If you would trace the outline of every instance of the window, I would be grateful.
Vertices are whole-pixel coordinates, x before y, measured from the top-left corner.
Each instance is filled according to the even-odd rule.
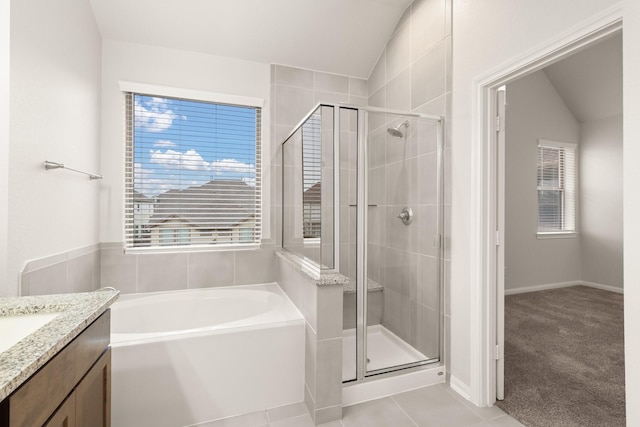
[[[190,241],[190,232],[189,228],[185,226],[184,228],[159,228],[159,245],[163,246],[188,245]]]
[[[537,168],[538,214],[538,235],[567,234],[576,233],[576,144],[540,140],[538,145]]]
[[[319,111],[310,117],[302,127],[303,182],[303,238],[308,239],[320,239],[321,235],[321,192],[322,170],[321,153],[322,128],[321,130],[322,118]]]
[[[260,156],[261,108],[253,105],[238,105],[174,97],[163,97],[125,90],[126,134],[125,200],[125,249],[184,248],[200,249],[258,245],[261,237],[261,161]]]

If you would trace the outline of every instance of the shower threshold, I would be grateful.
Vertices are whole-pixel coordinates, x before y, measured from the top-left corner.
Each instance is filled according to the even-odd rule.
[[[367,327],[367,372],[380,370],[427,360],[430,359],[383,326],[378,324]],[[356,373],[356,328],[343,330],[343,364],[342,377],[343,381],[355,379]]]

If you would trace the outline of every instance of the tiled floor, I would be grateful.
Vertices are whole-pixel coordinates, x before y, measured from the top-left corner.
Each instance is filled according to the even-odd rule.
[[[343,420],[322,424],[321,427],[467,427],[514,427],[523,425],[495,406],[490,408],[478,408],[458,395],[445,384],[439,384],[343,408]],[[295,405],[264,411],[201,425],[197,427],[314,427],[313,422],[303,403]]]

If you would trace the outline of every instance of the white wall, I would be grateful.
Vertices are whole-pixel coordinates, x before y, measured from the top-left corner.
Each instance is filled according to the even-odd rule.
[[[477,313],[485,303],[479,292],[481,278],[476,268],[478,255],[472,243],[478,229],[477,219],[474,215],[479,188],[483,183],[475,181],[474,173],[477,169],[480,159],[476,157],[479,136],[474,129],[480,119],[476,96],[472,91],[474,81],[533,51],[563,34],[569,29],[596,16],[619,3],[615,0],[567,0],[560,2],[553,0],[543,0],[532,2],[516,2],[509,0],[479,1],[453,0],[453,117],[452,166],[453,192],[452,196],[451,291],[451,367],[452,381],[467,392],[473,401],[480,403],[482,368],[476,356],[480,345],[480,340],[475,331],[478,318],[472,318],[472,314]],[[640,268],[633,273],[640,280]],[[635,235],[640,239],[640,226]],[[625,43],[629,34],[625,33]],[[635,249],[640,252],[640,244]],[[640,46],[633,46],[640,51]]]
[[[8,224],[7,220],[8,216],[8,203],[4,202],[8,199],[8,187],[9,143],[10,133],[9,122],[10,66],[10,0],[0,0],[0,297],[4,295],[9,295],[8,286],[2,286],[1,283],[7,283],[7,256]]]
[[[567,282],[579,280],[581,275],[580,236],[569,238],[538,239],[536,234],[538,217],[538,196],[536,187],[537,171],[537,151],[538,139],[575,143],[579,143],[580,131],[579,125],[543,71],[538,71],[507,85],[506,91],[507,107],[506,114],[505,185],[505,289],[509,290],[531,286]]]
[[[582,281],[623,289],[623,242],[622,201],[622,163],[623,117],[620,115],[608,118],[581,123],[580,128],[581,133],[579,153],[580,185],[579,203],[581,252],[582,262],[581,277]]]
[[[0,213],[0,228],[8,228],[6,241],[8,245],[7,276],[0,286],[0,295],[17,295],[19,274],[26,261],[98,243],[98,193],[101,183],[67,171],[45,171],[42,165],[45,159],[66,163],[70,167],[99,172],[100,88],[101,38],[88,2],[81,0],[64,0],[53,2],[41,0],[11,2],[10,15],[2,12],[3,20],[10,16],[10,142],[8,149],[8,200],[1,188],[2,204],[8,204],[7,220]],[[3,160],[7,148],[3,143]],[[1,167],[3,175],[7,168]],[[6,136],[6,125],[2,131]]]
[[[123,100],[118,81],[127,81],[218,93],[261,98],[265,100],[262,119],[263,125],[263,207],[263,238],[270,238],[270,157],[269,125],[270,121],[270,65],[266,64],[213,56],[199,53],[104,40],[103,46],[102,115],[101,165],[105,178],[103,182],[100,204],[100,241],[105,242],[119,242],[123,240],[123,186],[124,174]]]
[[[637,184],[640,180],[640,170],[637,166],[637,159],[640,159],[640,145],[636,142],[640,140],[640,81],[637,77],[640,73],[640,3],[636,0],[624,0],[623,74],[624,108],[623,206],[624,258],[629,261],[624,263],[625,302],[625,359],[632,362],[625,365],[626,409],[627,426],[640,425],[640,390],[640,364],[634,362],[640,359],[640,337],[637,332],[640,325],[640,262],[640,226],[640,190]]]

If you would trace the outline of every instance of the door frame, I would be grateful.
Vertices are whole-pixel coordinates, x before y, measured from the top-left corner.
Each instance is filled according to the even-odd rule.
[[[499,229],[499,217],[505,212],[498,212],[499,202],[504,199],[504,185],[498,181],[498,174],[501,167],[498,150],[497,115],[497,92],[500,87],[548,66],[613,35],[622,30],[622,5],[618,4],[592,19],[573,28],[535,50],[515,58],[473,81],[474,104],[472,108],[473,135],[472,152],[473,165],[472,176],[475,185],[472,189],[471,224],[471,270],[477,273],[472,275],[471,313],[471,336],[476,337],[471,347],[471,372],[476,372],[477,376],[472,376],[470,391],[472,401],[482,406],[492,406],[495,402],[498,389],[497,349],[504,346],[503,337],[498,333],[499,321],[504,321],[504,305],[498,303],[498,295],[504,295],[504,280],[497,279],[504,276],[504,265],[498,266],[497,238],[504,241],[504,230]]]

